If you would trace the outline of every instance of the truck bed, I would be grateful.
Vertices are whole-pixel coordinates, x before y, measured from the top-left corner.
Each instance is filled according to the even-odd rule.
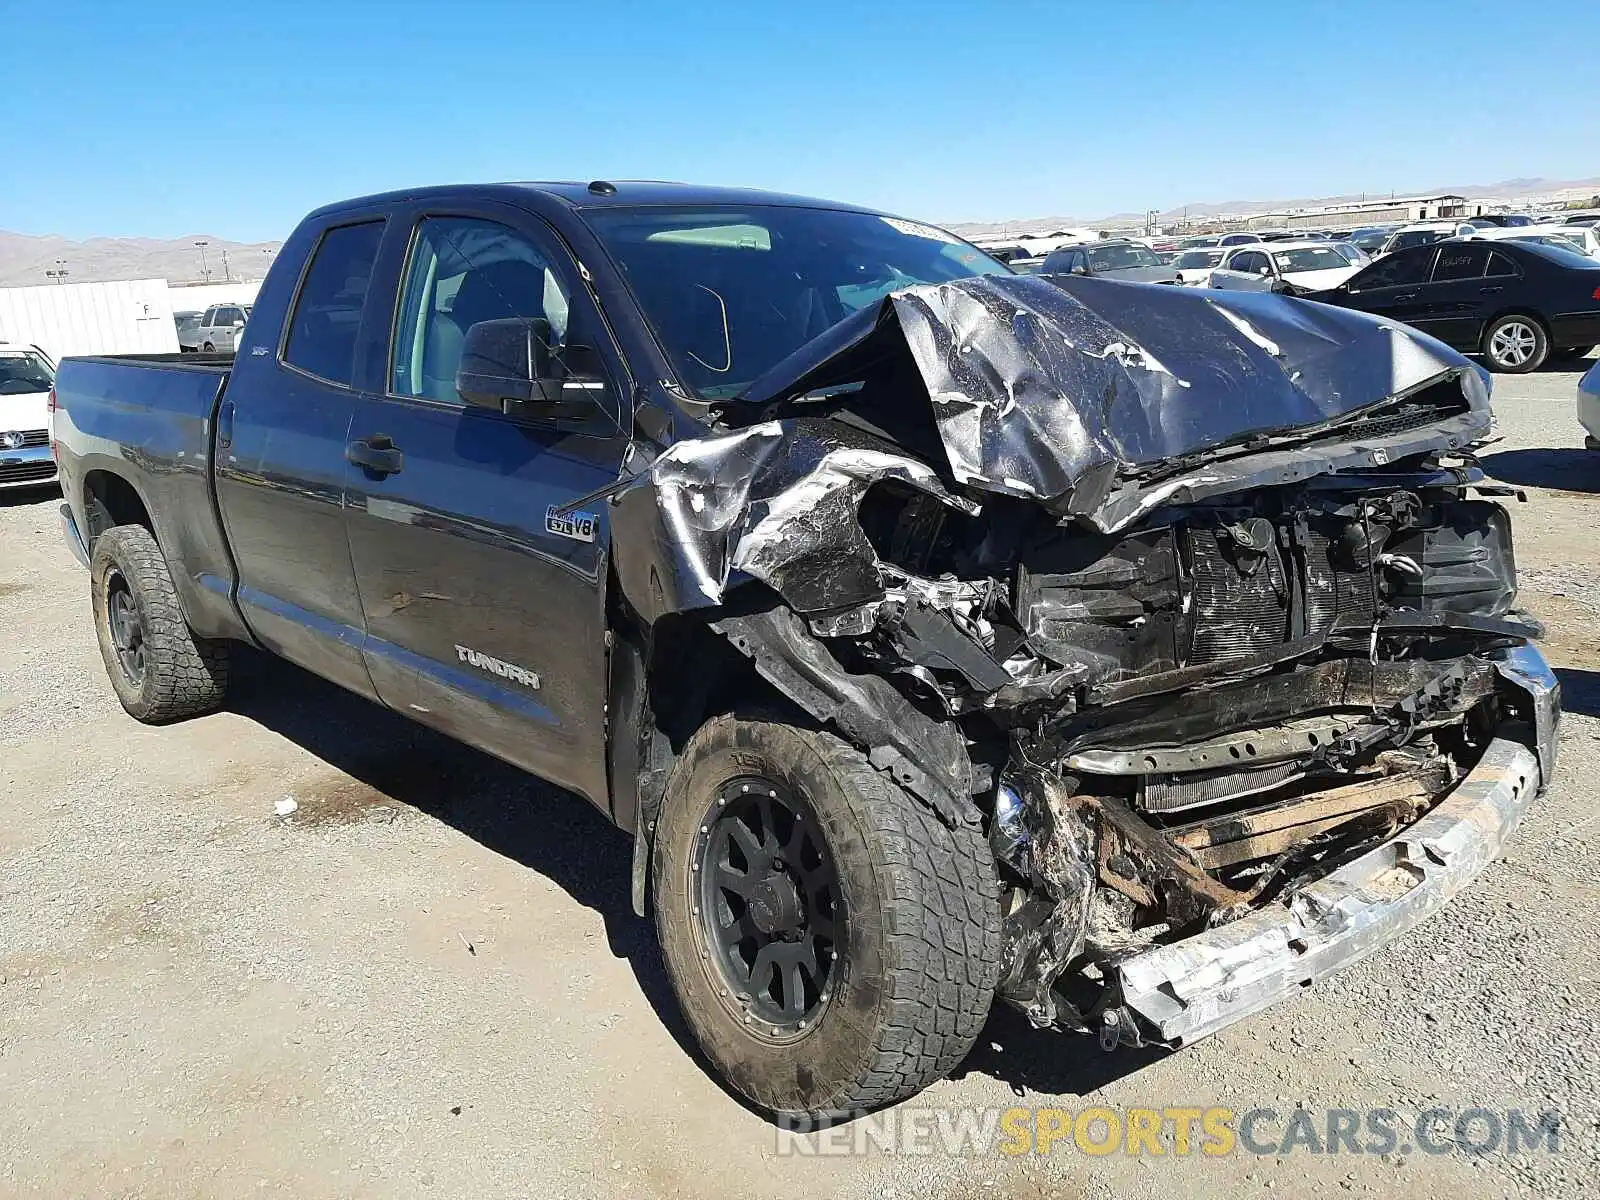
[[[134,521],[152,526],[195,629],[208,636],[239,636],[243,630],[231,599],[235,575],[219,516],[211,470],[218,412],[233,363],[233,355],[160,353],[65,358],[57,372],[54,435],[63,491],[82,544],[87,549],[105,524]]]

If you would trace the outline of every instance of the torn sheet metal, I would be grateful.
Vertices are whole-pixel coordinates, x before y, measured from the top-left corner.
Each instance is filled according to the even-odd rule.
[[[1327,470],[1377,465],[1414,453],[1460,447],[1489,430],[1488,390],[1480,371],[1462,356],[1420,333],[1366,314],[1266,293],[1218,293],[1067,277],[987,276],[896,291],[875,310],[842,323],[756,380],[741,399],[752,406],[789,402],[864,379],[902,343],[908,350],[930,400],[952,479],[974,489],[1042,500],[1108,529],[1121,527],[1158,503],[1249,485],[1265,466],[1269,482],[1288,482]],[[1168,482],[1148,504],[1125,492],[1143,473],[1223,443],[1320,425],[1388,399],[1452,381],[1463,397],[1455,420],[1425,421],[1394,446],[1369,436],[1354,454],[1320,446],[1304,469],[1294,469],[1306,450],[1286,451],[1283,462],[1218,465]],[[907,403],[905,395],[875,397],[864,387],[856,408]]]
[[[1116,964],[1112,972],[1123,1002],[1147,1039],[1176,1048],[1216,1032],[1375,952],[1439,909],[1497,857],[1540,789],[1541,775],[1535,752],[1517,742],[1497,737],[1455,790],[1415,824],[1316,882],[1244,918],[1187,939],[1140,953]]]
[[[619,521],[656,525],[655,537],[618,539],[618,568],[631,601],[646,615],[720,603],[731,578],[740,574],[768,584],[801,613],[837,610],[881,596],[885,587],[876,556],[856,518],[860,502],[872,484],[892,479],[926,492],[966,514],[979,510],[972,500],[949,493],[930,466],[893,451],[889,444],[840,422],[805,418],[762,423],[733,433],[678,442],[661,454],[620,501]],[[640,543],[655,547],[657,561],[645,565],[630,555]],[[653,568],[655,580],[630,583],[630,576]],[[655,603],[640,597],[669,588],[672,594]]]

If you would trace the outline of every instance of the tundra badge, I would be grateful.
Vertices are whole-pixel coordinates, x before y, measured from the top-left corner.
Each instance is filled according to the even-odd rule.
[[[533,690],[539,690],[541,683],[539,675],[524,668],[464,646],[458,644],[454,647],[458,655],[458,660],[498,676],[523,685]]]
[[[556,506],[552,505],[547,508],[545,522],[547,532],[566,538],[589,543],[594,542],[598,519],[596,514],[576,511],[564,513],[558,512]]]

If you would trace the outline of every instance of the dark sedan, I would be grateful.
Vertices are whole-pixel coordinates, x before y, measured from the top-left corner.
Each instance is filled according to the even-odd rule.
[[[1309,294],[1309,298],[1380,315],[1408,324],[1464,352],[1482,354],[1494,371],[1522,374],[1537,369],[1549,357],[1580,357],[1600,342],[1600,261],[1553,246],[1525,242],[1451,241],[1399,250],[1385,256],[1334,289]]]
[[[1163,264],[1154,252],[1142,244],[1129,241],[1103,241],[1086,245],[1062,247],[1046,257],[1040,269],[1041,274],[1073,274],[1140,282],[1177,284],[1180,280],[1177,270],[1171,265]]]

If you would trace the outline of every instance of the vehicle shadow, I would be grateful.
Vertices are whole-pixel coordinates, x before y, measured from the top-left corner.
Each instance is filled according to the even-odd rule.
[[[1588,716],[1600,716],[1600,671],[1584,669],[1556,667],[1555,672],[1561,684],[1562,709],[1566,713]]]
[[[324,796],[305,796],[300,812],[314,822],[322,799],[348,819],[359,819],[360,810],[389,802],[413,808],[462,832],[490,850],[543,875],[602,918],[611,954],[628,961],[645,997],[676,1041],[698,1062],[700,1053],[681,1017],[657,948],[653,926],[633,913],[630,896],[632,841],[587,801],[273,657],[239,646],[228,708],[285,737],[359,783],[356,788],[342,781]]]
[[[21,507],[46,502],[59,503],[62,498],[62,494],[58,485],[52,482],[42,485],[0,489],[0,508]]]
[[[1583,449],[1540,449],[1507,450],[1484,456],[1479,461],[1491,478],[1510,484],[1549,488],[1581,493],[1600,493],[1600,452]]]
[[[297,788],[301,814],[314,822],[325,804],[342,809],[339,819],[361,819],[362,808],[403,804],[457,829],[488,849],[546,877],[603,919],[611,954],[627,960],[648,1003],[681,1048],[734,1101],[760,1114],[726,1085],[706,1061],[681,1015],[659,952],[652,923],[633,914],[630,896],[632,841],[585,800],[346,691],[282,660],[239,646],[228,708],[283,736],[357,782],[359,796],[344,781],[322,796]],[[1160,1050],[1102,1052],[1091,1035],[1033,1028],[1021,1013],[998,1001],[976,1046],[951,1077],[977,1073],[1004,1082],[1015,1093],[1083,1096],[1167,1056]]]
[[[1034,1028],[1019,1010],[997,1000],[977,1044],[951,1078],[960,1078],[973,1073],[988,1076],[1007,1085],[1018,1098],[1029,1092],[1047,1095],[1081,1097],[1138,1072],[1170,1056],[1173,1052],[1158,1048],[1131,1049],[1121,1046],[1110,1052],[1102,1051],[1095,1035],[1064,1030]]]

